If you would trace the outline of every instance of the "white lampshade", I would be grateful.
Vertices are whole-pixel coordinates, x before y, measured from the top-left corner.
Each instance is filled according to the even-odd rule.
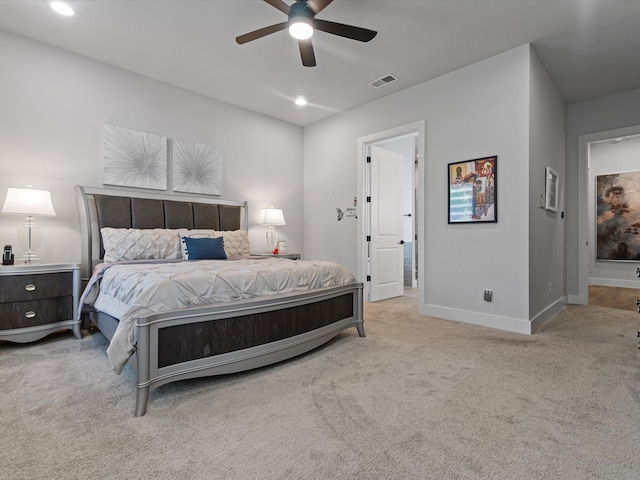
[[[258,224],[266,225],[281,226],[286,225],[282,209],[267,208],[261,210],[259,219]]]
[[[56,216],[52,203],[50,191],[44,190],[13,188],[9,187],[1,214],[13,214],[45,216]]]

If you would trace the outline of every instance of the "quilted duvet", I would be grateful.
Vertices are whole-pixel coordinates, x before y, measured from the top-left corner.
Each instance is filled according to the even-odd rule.
[[[119,324],[107,351],[113,370],[120,374],[129,357],[135,352],[135,319],[146,314],[268,295],[273,295],[352,283],[357,280],[344,266],[333,262],[319,261],[300,261],[272,258],[249,258],[237,260],[207,260],[203,261],[135,264],[134,263],[105,265],[93,275],[99,277],[99,292],[94,300],[85,300],[85,303],[93,303],[95,308],[119,319]]]

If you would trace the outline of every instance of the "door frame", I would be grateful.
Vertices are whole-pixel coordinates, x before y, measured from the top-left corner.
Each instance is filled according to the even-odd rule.
[[[589,225],[589,215],[596,213],[590,211],[588,197],[588,172],[590,165],[590,143],[640,134],[640,125],[630,126],[578,136],[578,259],[577,263],[578,271],[578,290],[577,295],[568,294],[568,300],[569,304],[588,304],[588,296],[591,255],[589,245],[590,238]]]
[[[357,197],[359,201],[357,223],[357,277],[365,284],[365,301],[369,302],[370,294],[370,284],[366,281],[367,271],[367,248],[366,233],[369,229],[369,222],[366,198],[368,190],[368,180],[366,172],[366,159],[371,145],[389,139],[417,133],[418,167],[417,211],[413,213],[419,219],[416,246],[421,264],[418,269],[423,275],[426,271],[425,261],[424,240],[426,221],[424,203],[425,194],[424,189],[425,181],[425,120],[411,123],[375,133],[357,139]],[[424,303],[426,296],[424,290],[426,282],[419,280],[418,291],[420,304]]]

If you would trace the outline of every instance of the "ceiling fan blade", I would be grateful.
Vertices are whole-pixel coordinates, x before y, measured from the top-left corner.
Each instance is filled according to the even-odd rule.
[[[321,31],[351,39],[363,42],[367,42],[373,39],[377,35],[376,31],[354,26],[328,21],[317,19],[314,19],[314,28]]]
[[[290,6],[285,3],[281,0],[263,0],[267,3],[279,10],[287,15],[289,14]]]
[[[307,4],[315,14],[317,14],[329,5],[334,0],[308,0]]]
[[[300,40],[298,41],[302,62],[305,67],[312,67],[316,66],[316,61],[314,52],[312,44],[310,39],[305,40]]]
[[[253,31],[237,37],[235,41],[239,44],[242,44],[261,38],[265,36],[288,28],[288,22],[284,22],[282,23],[276,24]]]

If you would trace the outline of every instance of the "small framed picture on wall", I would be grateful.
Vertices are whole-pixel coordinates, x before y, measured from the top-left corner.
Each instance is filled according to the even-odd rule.
[[[545,172],[546,176],[545,193],[545,209],[550,211],[557,212],[558,208],[558,173],[550,167],[546,167]]]
[[[448,223],[470,223],[497,222],[497,156],[492,156],[448,164]]]

